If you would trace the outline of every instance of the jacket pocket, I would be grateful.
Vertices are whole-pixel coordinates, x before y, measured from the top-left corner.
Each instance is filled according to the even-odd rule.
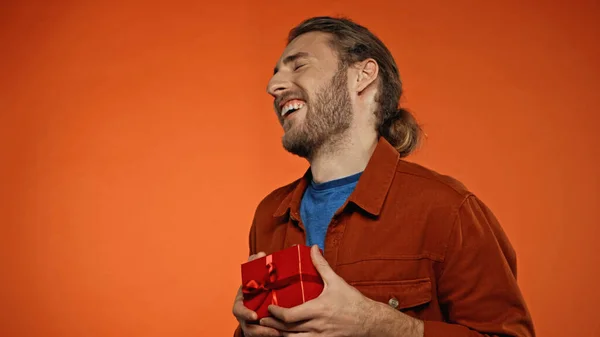
[[[418,278],[420,279],[389,281],[369,281],[355,282],[349,283],[364,295],[372,300],[388,304],[389,306],[402,311],[409,311],[418,312],[429,304],[432,299],[432,283],[430,278]]]

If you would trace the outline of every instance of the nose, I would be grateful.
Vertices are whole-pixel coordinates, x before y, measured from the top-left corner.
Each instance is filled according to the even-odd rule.
[[[271,96],[276,97],[291,87],[291,83],[287,79],[283,78],[280,73],[273,75],[267,86],[267,91]]]

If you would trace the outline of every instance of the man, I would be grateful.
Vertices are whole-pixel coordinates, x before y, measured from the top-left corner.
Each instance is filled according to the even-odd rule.
[[[534,336],[533,323],[516,281],[516,257],[510,243],[492,212],[458,181],[402,159],[413,151],[419,142],[420,129],[410,113],[398,107],[402,89],[395,61],[383,43],[365,28],[349,20],[326,17],[318,17],[304,21],[290,32],[288,43],[268,85],[268,92],[273,96],[277,116],[284,129],[283,146],[291,153],[307,159],[311,167],[302,178],[271,193],[258,206],[249,234],[250,260],[298,244],[311,244],[313,262],[324,280],[325,288],[318,298],[293,308],[269,307],[271,316],[254,323],[256,314],[243,305],[241,291],[236,296],[233,312],[240,324],[235,336],[428,336]]]

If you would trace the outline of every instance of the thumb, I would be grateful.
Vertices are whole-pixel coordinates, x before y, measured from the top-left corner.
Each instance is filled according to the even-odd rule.
[[[248,261],[252,261],[263,257],[267,255],[262,251],[258,253],[253,255],[249,256]]]
[[[332,281],[336,280],[338,276],[335,273],[321,253],[317,245],[313,245],[311,248],[311,255],[312,261],[315,267],[323,280],[325,284],[331,283]]]

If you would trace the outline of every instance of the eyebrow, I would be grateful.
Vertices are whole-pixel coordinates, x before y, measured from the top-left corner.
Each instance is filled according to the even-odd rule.
[[[295,61],[296,60],[300,58],[304,58],[309,56],[309,53],[305,52],[297,52],[297,53],[290,55],[289,55],[283,59],[282,63],[285,65]],[[279,71],[279,67],[276,66],[274,69],[274,74],[275,74]]]

